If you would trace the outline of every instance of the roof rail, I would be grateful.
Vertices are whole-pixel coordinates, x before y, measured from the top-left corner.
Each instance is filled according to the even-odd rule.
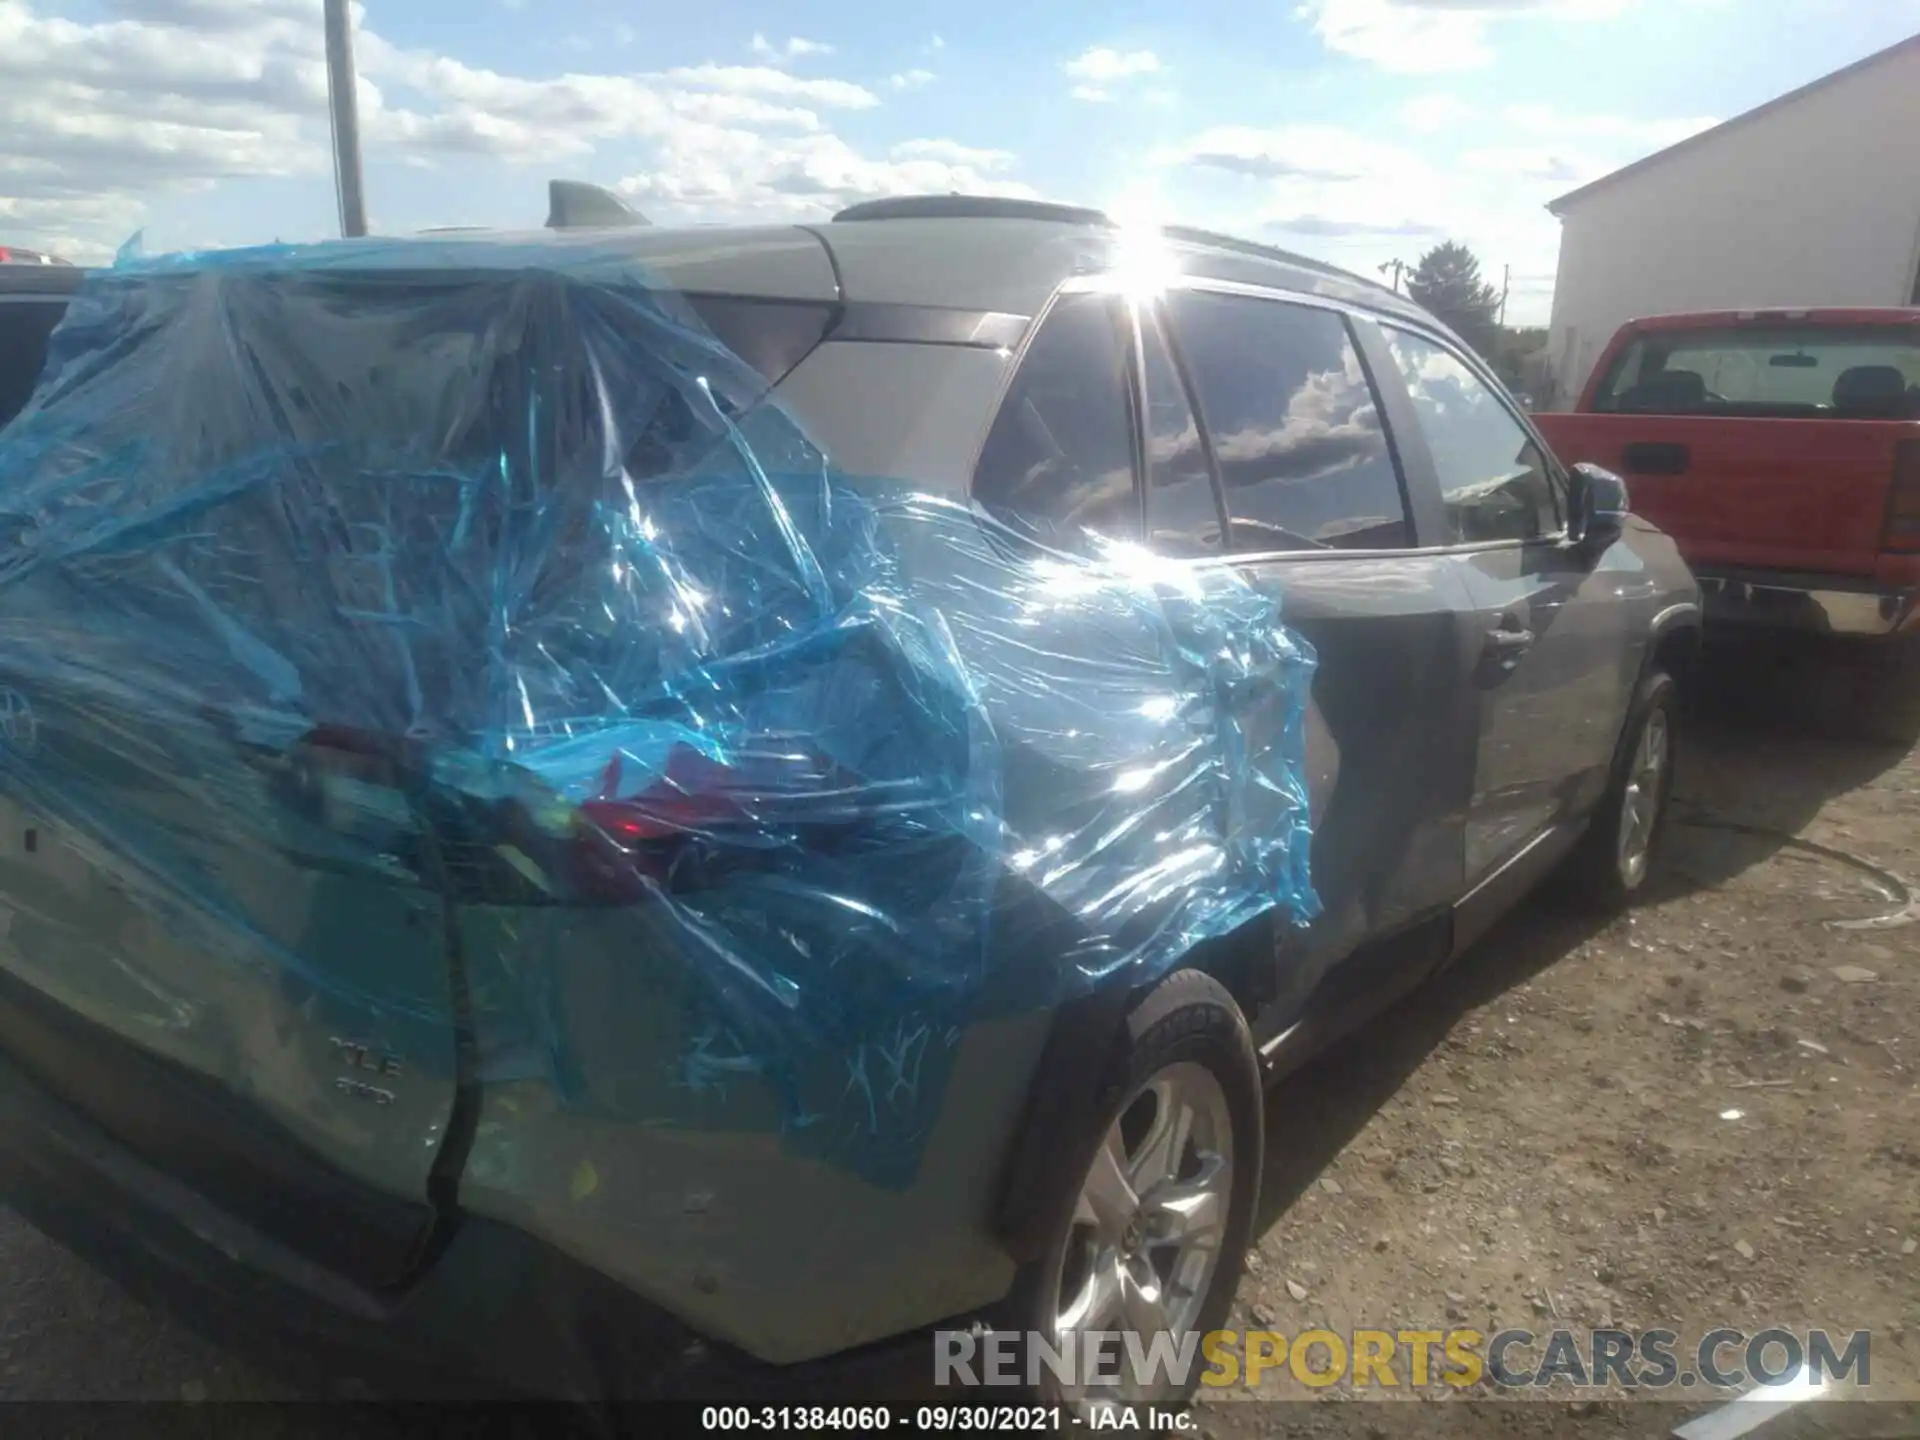
[[[1117,223],[1104,212],[1092,208],[1018,198],[954,194],[894,197],[856,204],[831,216],[834,222],[916,219],[1015,218],[1115,229]],[[1289,265],[1391,294],[1388,286],[1328,263],[1229,235],[1191,227],[1167,225],[1159,231],[1168,240],[1223,250]]]
[[[1036,220],[1079,225],[1110,227],[1115,223],[1101,211],[1090,208],[1007,197],[954,195],[899,196],[849,206],[832,216],[833,222],[844,222],[934,218],[995,218]]]
[[[1215,232],[1184,226],[1163,227],[1162,233],[1168,240],[1220,249],[1286,264],[1382,291],[1388,291],[1389,287],[1367,277],[1356,274],[1329,263],[1270,246]]]

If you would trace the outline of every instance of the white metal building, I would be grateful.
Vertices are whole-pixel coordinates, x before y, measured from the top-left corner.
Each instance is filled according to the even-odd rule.
[[[1920,34],[1566,195],[1547,207],[1563,225],[1548,341],[1556,381],[1553,408],[1570,408],[1607,340],[1627,319],[1681,310],[1920,305]]]

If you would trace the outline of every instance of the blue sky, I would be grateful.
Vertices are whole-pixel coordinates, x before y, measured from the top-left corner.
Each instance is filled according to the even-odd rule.
[[[535,225],[544,217],[544,180],[558,174],[616,186],[657,221],[812,218],[874,194],[959,189],[1035,194],[1234,231],[1365,270],[1453,237],[1472,245],[1493,280],[1513,269],[1512,321],[1545,322],[1558,232],[1543,207],[1553,196],[1920,30],[1920,0],[1185,0],[1181,3],[979,0],[914,7],[874,0],[824,0],[806,8],[721,0],[678,6],[577,0],[368,0],[356,11],[369,203],[376,230],[400,233],[440,224]],[[142,227],[150,250],[325,236],[336,227],[316,0],[0,0],[0,243],[38,244],[97,260]]]

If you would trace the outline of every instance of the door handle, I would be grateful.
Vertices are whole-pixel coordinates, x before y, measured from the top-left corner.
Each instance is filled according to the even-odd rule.
[[[1505,658],[1516,657],[1532,646],[1537,636],[1530,629],[1501,627],[1486,633],[1486,650],[1489,655]]]

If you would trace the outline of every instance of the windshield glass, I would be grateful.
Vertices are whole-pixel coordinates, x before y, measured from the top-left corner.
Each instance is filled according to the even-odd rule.
[[[1883,326],[1747,328],[1674,331],[1643,335],[1632,343],[1612,369],[1596,397],[1594,409],[1603,412],[1889,419],[1920,418],[1920,332]]]

